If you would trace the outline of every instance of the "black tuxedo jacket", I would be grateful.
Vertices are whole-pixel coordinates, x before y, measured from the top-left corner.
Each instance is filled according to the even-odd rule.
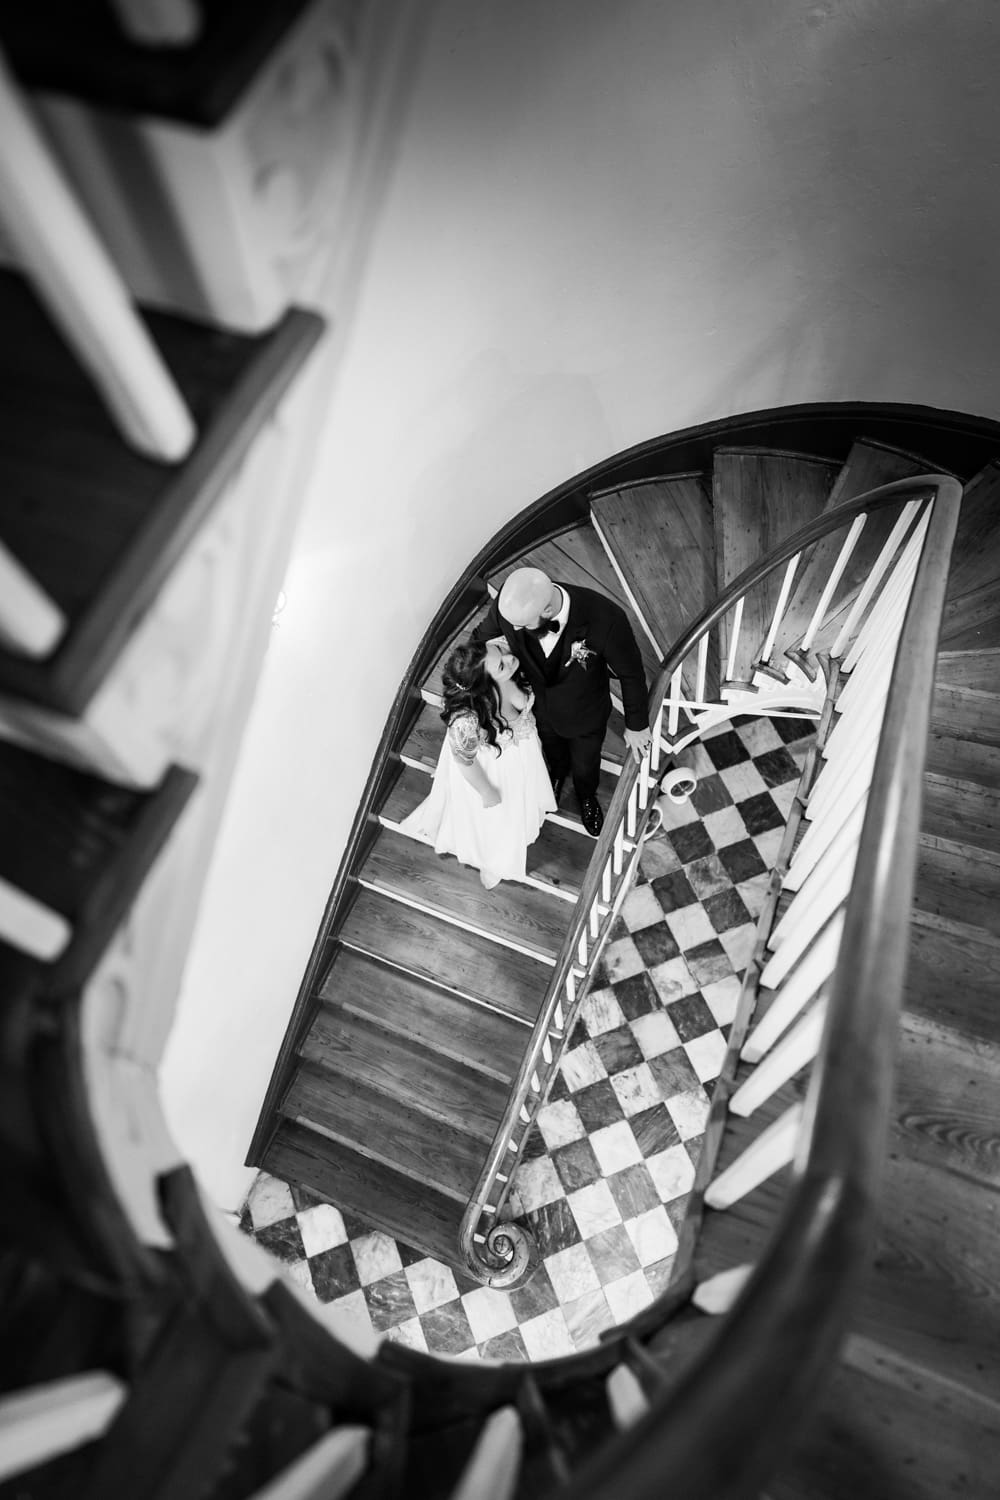
[[[505,636],[535,694],[535,711],[540,727],[547,726],[561,737],[570,738],[594,732],[606,721],[610,708],[610,674],[619,679],[626,726],[631,730],[649,727],[648,690],[640,653],[627,617],[619,605],[593,590],[559,584],[570,600],[568,621],[549,659],[534,636],[514,628],[500,616],[496,600],[473,635],[476,640]]]

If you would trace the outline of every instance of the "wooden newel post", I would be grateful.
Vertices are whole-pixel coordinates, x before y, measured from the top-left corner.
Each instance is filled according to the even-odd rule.
[[[133,306],[125,286],[49,150],[5,60],[0,53],[0,221],[6,239],[80,361],[90,373],[125,439],[144,453],[161,460],[178,461],[188,453],[197,432],[182,397]]]

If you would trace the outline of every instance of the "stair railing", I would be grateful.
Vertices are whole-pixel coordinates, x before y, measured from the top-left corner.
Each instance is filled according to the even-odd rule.
[[[694,623],[666,657],[650,693],[651,749],[640,763],[625,761],[571,921],[503,1116],[461,1223],[460,1244],[464,1260],[476,1278],[494,1286],[519,1284],[531,1273],[534,1251],[530,1238],[506,1211],[514,1173],[578,1019],[588,982],[631,884],[650,819],[663,750],[675,755],[721,718],[751,710],[755,682],[729,675],[736,664],[748,601],[760,612],[760,592],[773,599],[772,579],[785,568],[766,637],[752,663],[753,675],[779,679],[772,657],[799,567],[816,602],[805,634],[790,647],[790,682],[769,695],[768,711],[809,702],[817,717],[826,691],[816,653],[825,642],[833,662],[849,651],[872,612],[906,596],[929,552],[945,570],[962,490],[948,475],[930,474],[892,482],[846,502],[792,534],[765,558],[743,571]],[[870,517],[888,515],[891,525],[885,541],[860,577],[846,572],[859,538]],[[713,694],[708,680],[713,647],[727,671]],[[939,497],[945,501],[932,545],[925,545],[927,525]],[[950,518],[951,528],[942,554],[939,534]],[[838,547],[834,537],[846,529],[847,534]],[[803,679],[811,696],[803,700]]]

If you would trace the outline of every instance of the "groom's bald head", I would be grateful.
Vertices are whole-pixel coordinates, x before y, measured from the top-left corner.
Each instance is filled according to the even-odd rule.
[[[498,600],[500,616],[516,629],[535,629],[542,618],[549,618],[558,612],[561,598],[556,587],[544,572],[536,568],[518,568],[511,573],[501,588]]]

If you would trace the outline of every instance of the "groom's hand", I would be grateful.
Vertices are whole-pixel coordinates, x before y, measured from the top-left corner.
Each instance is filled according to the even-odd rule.
[[[652,740],[651,729],[647,727],[642,729],[634,730],[626,728],[624,732],[624,738],[637,764],[641,763],[644,756],[651,748]]]

